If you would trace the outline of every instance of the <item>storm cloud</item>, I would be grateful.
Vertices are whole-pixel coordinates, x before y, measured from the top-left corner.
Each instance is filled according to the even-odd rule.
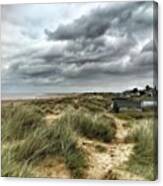
[[[153,32],[153,27],[155,19],[153,19],[153,10],[154,6],[153,2],[133,2],[129,3],[125,2],[110,2],[106,3],[82,3],[23,5],[4,5],[2,8],[2,91],[14,92],[29,91],[30,89],[35,92],[72,92],[95,91],[119,91],[127,89],[131,87],[142,87],[148,84],[153,86],[153,71],[154,55],[156,55],[157,49]],[[42,15],[43,9],[45,13]]]

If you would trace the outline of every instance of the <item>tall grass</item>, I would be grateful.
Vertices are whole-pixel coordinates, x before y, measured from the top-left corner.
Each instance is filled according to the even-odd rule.
[[[11,140],[16,139],[14,140],[21,139],[22,139],[31,132],[38,127],[43,124],[43,122],[41,114],[38,112],[37,107],[31,106],[26,106],[22,105],[12,106],[13,105],[9,106],[2,107],[2,140]]]
[[[156,177],[157,168],[156,170],[157,163],[156,146],[157,148],[156,139],[154,138],[155,134],[154,134],[156,126],[153,125],[155,124],[153,120],[143,120],[139,122],[134,125],[138,125],[138,126],[129,137],[130,141],[134,142],[136,143],[133,150],[133,154],[131,154],[128,164],[128,168],[130,171],[135,173],[149,180],[154,180]]]
[[[82,177],[84,174],[84,170],[87,166],[86,154],[80,147],[79,149],[77,141],[78,139],[76,133],[70,125],[62,118],[56,123],[50,127],[46,127],[41,116],[34,107],[24,106],[20,105],[20,106],[4,108],[7,110],[3,110],[2,136],[3,140],[2,167],[2,176],[24,176],[29,175],[30,170],[29,167],[36,164],[42,159],[50,154],[58,156],[63,156],[65,160],[65,163],[71,171],[73,177],[78,178]],[[9,164],[13,165],[12,169],[9,168]],[[13,139],[17,141],[11,143]],[[12,148],[6,148],[6,146],[10,146]],[[22,165],[26,165],[25,167]],[[29,171],[26,170],[29,169]]]
[[[32,167],[29,165],[25,163],[19,162],[18,163],[15,159],[15,148],[11,146],[12,147],[6,148],[2,147],[1,162],[2,162],[1,165],[1,173],[3,177],[31,177],[33,176],[32,171]]]
[[[85,152],[77,146],[77,138],[73,130],[68,126],[64,124],[67,124],[60,121],[61,122],[57,123],[54,127],[48,128],[42,128],[38,129],[33,133],[27,137],[25,141],[17,148],[16,156],[16,160],[18,161],[31,162],[37,162],[43,158],[50,154],[55,155],[63,156],[65,160],[67,167],[71,170],[73,177],[78,178],[82,177],[82,176],[87,165]]]
[[[89,114],[82,111],[78,111],[70,110],[66,111],[64,115],[58,120],[54,121],[53,125],[47,127],[44,123],[43,117],[36,107],[28,105],[19,105],[15,106],[11,106],[3,108],[2,119],[2,135],[3,145],[2,152],[2,175],[7,176],[28,176],[33,171],[29,168],[37,164],[37,163],[48,155],[61,156],[64,158],[65,163],[67,167],[71,171],[73,178],[79,178],[84,177],[85,171],[88,165],[86,152],[78,144],[78,139],[79,135],[81,135],[90,138],[94,138],[102,141],[109,142],[114,138],[115,132],[115,128],[114,121],[109,118],[105,118],[101,116],[93,116]],[[13,165],[12,169],[8,168],[10,163],[12,167]],[[5,146],[10,146],[9,148]]]
[[[87,113],[80,111],[75,112],[69,111],[62,117],[62,122],[66,122],[68,124],[66,125],[71,125],[75,131],[79,134],[92,139],[93,138],[106,142],[110,142],[114,137],[116,132],[114,120],[111,118],[107,118],[99,116],[93,116]]]

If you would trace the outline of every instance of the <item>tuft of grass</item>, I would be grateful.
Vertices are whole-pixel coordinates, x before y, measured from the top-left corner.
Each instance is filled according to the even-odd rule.
[[[3,177],[31,177],[33,176],[32,171],[32,167],[25,163],[23,163],[15,161],[15,147],[4,148],[3,146],[2,151],[2,153],[1,158],[2,156],[1,163],[2,161],[1,168],[1,173]]]
[[[81,178],[84,174],[84,169],[86,168],[87,164],[86,155],[84,151],[78,147],[77,142],[77,137],[75,131],[61,118],[55,125],[49,128],[42,127],[38,128],[32,133],[21,143],[17,146],[16,151],[15,160],[19,162],[21,162],[36,163],[50,154],[54,155],[58,155],[64,157],[66,165],[71,171],[73,177],[77,178]]]
[[[18,105],[16,106],[12,106],[2,107],[2,140],[5,141],[5,140],[22,139],[35,129],[41,125],[43,124],[42,116],[41,115],[37,109],[37,107],[32,106]]]
[[[157,168],[156,169],[157,163],[157,158],[156,151],[155,147],[157,147],[156,140],[154,137],[154,134],[155,128],[153,120],[141,120],[143,121],[139,122],[139,127],[136,128],[130,136],[129,139],[134,142],[136,143],[133,150],[133,154],[131,154],[130,158],[127,164],[128,170],[137,174],[144,177],[149,180],[153,180],[156,178]]]
[[[76,147],[75,145],[74,147],[70,149],[70,150],[66,152],[65,157],[65,162],[67,166],[71,171],[74,178],[84,178],[84,171],[88,166],[85,152],[81,149]]]
[[[93,116],[87,113],[86,115],[84,112],[80,111],[75,112],[69,111],[62,117],[62,121],[68,123],[66,124],[72,126],[75,131],[79,134],[89,138],[91,139],[93,138],[106,142],[111,142],[111,141],[114,137],[116,132],[114,120],[111,118],[107,118],[99,116],[97,117],[91,117]]]
[[[73,177],[76,178],[82,178],[84,174],[84,171],[87,166],[87,161],[86,154],[82,149],[78,147],[77,142],[77,137],[76,133],[72,127],[71,123],[67,120],[65,119],[66,115],[65,118],[63,115],[60,120],[59,119],[55,125],[54,131],[55,133],[55,139],[58,147],[57,152],[57,153],[61,153],[61,155],[65,158],[65,162],[67,166],[71,171]],[[56,144],[55,147],[56,149]]]
[[[29,163],[35,161],[37,161],[46,156],[45,155],[46,150],[50,145],[48,140],[47,139],[48,130],[47,132],[46,128],[40,128],[42,127],[38,128],[33,132],[28,135],[25,140],[21,141],[17,146],[15,149],[15,157],[16,161],[28,162]]]

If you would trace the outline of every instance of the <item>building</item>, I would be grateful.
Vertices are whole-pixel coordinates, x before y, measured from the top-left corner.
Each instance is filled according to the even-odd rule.
[[[141,110],[141,101],[138,101],[127,98],[114,98],[113,97],[112,102],[111,108],[113,112],[117,112],[117,113],[122,110],[131,109]]]
[[[128,98],[124,98],[118,97],[120,98],[113,98],[112,101],[111,107],[112,111],[117,113],[123,110],[127,110],[130,109],[134,110],[141,111],[144,109],[149,108],[156,108],[157,106],[157,102],[153,100],[133,100]]]

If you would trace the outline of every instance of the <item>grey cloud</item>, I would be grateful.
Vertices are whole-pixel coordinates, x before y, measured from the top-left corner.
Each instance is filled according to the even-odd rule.
[[[93,11],[88,15],[82,17],[78,19],[67,25],[61,25],[54,31],[50,31],[47,29],[45,29],[45,33],[48,37],[48,39],[53,40],[68,40],[82,38],[87,38],[85,39],[92,38],[90,39],[96,38],[104,34],[107,30],[112,29],[116,29],[118,26],[119,30],[118,31],[122,33],[127,33],[131,34],[135,29],[139,31],[141,27],[147,26],[152,24],[152,21],[147,18],[149,17],[140,17],[139,15],[135,17],[132,16],[133,12],[142,6],[145,8],[149,6],[150,2],[148,3],[137,2],[135,3],[129,3],[123,4],[120,6],[116,6],[111,9],[107,7],[105,8],[100,8]]]
[[[148,76],[143,75],[151,73],[153,69],[153,52],[152,23],[152,19],[149,20],[146,11],[151,7],[152,3],[145,2],[145,3],[137,2],[139,3],[123,3],[118,6],[97,8],[93,10],[87,15],[85,15],[73,21],[67,25],[59,25],[54,31],[44,30],[48,38],[47,43],[54,43],[54,46],[52,45],[41,47],[27,47],[9,58],[13,62],[8,71],[8,75],[10,80],[14,77],[15,79],[20,80],[26,84],[27,82],[36,86],[46,85],[57,86],[70,86],[70,87],[83,85],[92,87],[92,83],[98,82],[99,87],[108,82],[111,83],[121,82],[121,78],[126,79],[126,84],[130,81],[132,77],[136,78],[136,76],[144,82],[143,78],[147,80]],[[144,43],[148,40],[150,40],[145,46]],[[23,37],[27,37],[25,32]],[[60,41],[60,45],[56,44]]]
[[[91,19],[91,16],[90,19],[85,20],[86,18],[84,17],[80,18],[80,19],[75,21],[72,25],[63,25],[59,26],[57,30],[54,33],[49,31],[50,30],[45,29],[45,32],[49,39],[63,40],[67,40],[76,39],[80,37],[91,38],[95,38],[99,36],[104,34],[108,28],[109,26],[109,22],[105,17],[105,20],[101,21],[101,18],[97,16],[96,19]]]
[[[149,52],[149,51],[153,52],[157,52],[157,46],[156,42],[153,41],[155,40],[152,40],[150,41],[143,47],[142,52]]]

